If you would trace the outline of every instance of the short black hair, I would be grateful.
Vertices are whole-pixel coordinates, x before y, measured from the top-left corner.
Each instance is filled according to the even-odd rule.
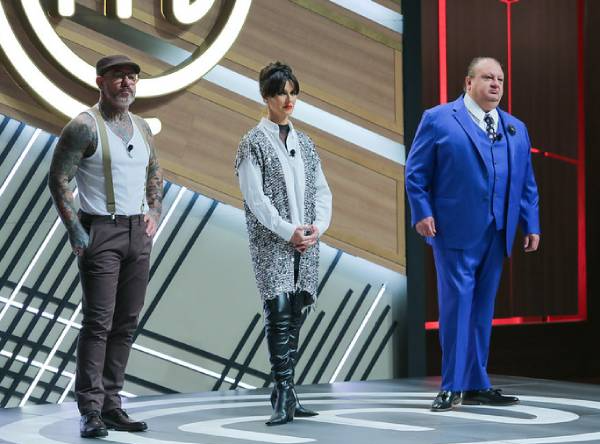
[[[496,58],[488,56],[477,56],[479,57],[474,57],[470,62],[467,68],[467,77],[474,78],[475,76],[475,69],[478,64],[482,61],[486,60],[490,60],[496,62],[503,70],[504,68],[500,62]]]
[[[261,96],[264,98],[271,97],[284,93],[286,85],[288,81],[292,82],[294,90],[291,92],[296,95],[300,93],[300,85],[290,66],[286,64],[277,61],[268,64],[268,65],[261,69],[259,76],[259,84]]]

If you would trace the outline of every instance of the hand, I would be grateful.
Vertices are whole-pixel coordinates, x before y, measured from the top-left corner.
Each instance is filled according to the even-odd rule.
[[[305,231],[311,232],[307,236],[305,233],[304,241],[302,244],[296,247],[296,250],[300,252],[300,253],[304,253],[308,248],[316,244],[319,238],[319,230],[317,226],[312,223]]]
[[[527,234],[524,238],[524,251],[527,252],[532,252],[537,250],[539,245],[540,239],[540,235],[538,234]]]
[[[151,210],[144,215],[144,220],[146,224],[146,235],[151,238],[155,235],[158,227],[158,223],[160,215]]]
[[[90,240],[89,236],[81,224],[79,224],[73,229],[75,230],[68,233],[69,241],[70,241],[73,253],[77,256],[83,256],[85,249],[88,248]]]
[[[295,247],[295,250],[299,252],[300,253],[304,253],[307,249],[309,247],[302,245]]]
[[[307,248],[315,244],[318,238],[318,229],[313,225],[301,225],[296,228],[290,240],[290,241],[296,250],[301,253],[305,252]],[[306,232],[310,232],[310,234],[305,234]]]
[[[308,226],[303,225],[301,226],[297,226],[295,229],[289,242],[296,248],[304,243],[306,237],[304,233],[308,228]]]
[[[415,226],[416,231],[423,237],[435,237],[436,233],[435,223],[434,218],[430,216],[425,218],[418,222]]]

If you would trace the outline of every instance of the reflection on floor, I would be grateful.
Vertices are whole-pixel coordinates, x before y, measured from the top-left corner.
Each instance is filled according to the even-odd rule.
[[[237,443],[342,443],[346,444],[403,443],[469,443],[520,444],[586,442],[600,443],[600,386],[512,377],[494,377],[493,384],[508,394],[517,394],[521,399],[521,404],[509,407],[462,406],[451,412],[431,413],[429,407],[439,382],[437,378],[430,378],[326,384],[298,387],[303,404],[320,412],[318,417],[297,419],[285,426],[267,427],[264,422],[270,413],[267,389],[218,392],[138,398],[127,402],[126,408],[133,418],[147,420],[151,429],[144,433],[110,432],[104,442],[161,444],[188,443],[224,444]],[[0,410],[0,442],[47,444],[89,442],[78,437],[78,413],[73,402],[60,405],[43,405]]]

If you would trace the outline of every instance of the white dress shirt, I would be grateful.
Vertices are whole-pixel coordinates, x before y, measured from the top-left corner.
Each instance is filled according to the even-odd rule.
[[[291,122],[289,122],[290,130],[287,137],[287,148],[280,138],[279,133],[279,125],[263,117],[258,125],[274,148],[282,167],[288,199],[291,223],[283,219],[268,197],[264,194],[262,186],[262,173],[259,167],[247,158],[242,161],[238,168],[238,175],[241,191],[245,201],[251,211],[261,224],[287,241],[290,240],[297,226],[304,224],[304,206],[305,182],[304,163],[302,157],[297,134]],[[319,163],[316,179],[316,205],[315,209],[316,217],[314,223],[317,227],[321,236],[326,231],[330,223],[332,211],[332,195]],[[289,155],[292,151],[296,152],[294,156]]]
[[[464,104],[468,111],[470,116],[477,126],[483,130],[487,135],[487,125],[484,119],[485,115],[488,114],[493,118],[494,124],[493,124],[495,133],[498,130],[499,118],[498,112],[496,108],[493,109],[487,113],[469,96],[466,92],[464,95]]]

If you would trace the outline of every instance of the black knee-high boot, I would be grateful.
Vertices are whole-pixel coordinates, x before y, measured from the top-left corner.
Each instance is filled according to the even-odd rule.
[[[270,425],[280,425],[293,420],[295,404],[293,393],[293,369],[291,364],[289,344],[289,332],[291,316],[291,306],[290,299],[286,293],[264,302],[265,332],[272,371],[275,382],[275,401],[273,407],[274,411],[271,417],[265,424]]]
[[[292,369],[293,375],[298,357],[299,337],[300,330],[302,323],[302,310],[304,306],[304,295],[300,292],[289,294],[291,305],[291,315],[289,333],[289,343],[290,357]],[[316,416],[319,414],[312,410],[308,409],[301,405],[295,388],[291,388],[295,402],[295,417],[307,417]],[[274,390],[271,395],[271,403],[274,407],[276,399],[276,391]]]

